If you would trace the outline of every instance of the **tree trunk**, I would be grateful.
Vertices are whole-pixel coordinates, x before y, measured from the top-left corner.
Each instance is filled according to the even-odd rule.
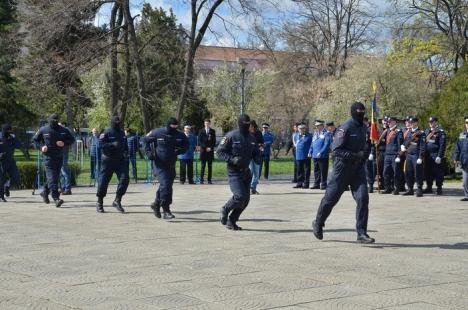
[[[125,81],[122,99],[122,104],[120,112],[120,116],[123,124],[125,121],[126,115],[129,102],[130,98],[130,93],[131,73],[132,65],[130,57],[130,53],[128,37],[129,34],[128,29],[128,24],[126,24],[125,29],[125,34],[123,38],[124,45],[125,51],[124,57],[125,65]]]
[[[110,104],[109,108],[112,116],[118,115],[118,103],[119,95],[118,91],[119,89],[118,58],[118,39],[120,32],[119,28],[122,22],[122,11],[119,7],[119,3],[114,3],[111,14],[110,26],[112,30],[111,40],[110,55]]]
[[[193,69],[195,50],[194,52],[192,48],[188,53],[184,74],[183,82],[180,96],[179,101],[176,117],[180,122],[182,121],[184,110],[188,96],[189,90],[191,89],[191,85],[193,77]]]
[[[66,109],[65,107],[67,123],[68,128],[74,128],[74,118],[72,96],[73,98],[72,94],[73,92],[71,86],[67,85],[66,88],[65,93],[66,91]]]
[[[144,78],[143,69],[143,65],[139,53],[139,48],[135,29],[132,16],[131,18],[129,4],[129,0],[122,0],[123,5],[122,5],[126,22],[128,26],[129,34],[129,40],[136,69],[139,97],[140,108],[143,115],[143,123],[145,132],[149,132],[152,128],[152,121],[149,113],[147,113],[147,108],[149,104],[146,94],[145,82]]]

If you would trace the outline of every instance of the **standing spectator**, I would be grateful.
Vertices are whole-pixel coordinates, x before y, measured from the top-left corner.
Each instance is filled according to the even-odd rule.
[[[270,124],[264,123],[263,122],[262,127],[263,131],[262,132],[264,143],[264,148],[262,154],[262,165],[260,166],[259,177],[261,176],[262,168],[264,166],[264,177],[267,181],[268,180],[269,176],[269,165],[270,161],[271,149],[273,143],[275,139],[274,135],[269,131]]]
[[[135,133],[131,128],[127,128],[125,131],[128,147],[128,152],[129,162],[131,163],[132,169],[132,175],[136,183],[138,179],[137,178],[137,166],[136,155],[139,148],[139,141],[138,137]]]
[[[260,175],[260,168],[262,164],[261,162],[259,163],[252,159],[249,166],[250,169],[252,174],[252,178],[250,187],[251,191],[251,194],[258,194],[260,193],[256,190],[258,182]],[[255,138],[256,147],[257,147],[260,155],[263,152],[264,148],[264,142],[262,133],[259,129],[257,124],[256,124],[255,120],[252,120],[251,123],[250,127],[250,131],[251,135]]]
[[[312,140],[310,133],[306,131],[306,125],[302,123],[298,126],[299,133],[293,137],[295,138],[294,144],[296,147],[296,158],[297,172],[297,184],[292,188],[301,188],[308,189],[309,185],[311,165],[311,159],[308,155]]]
[[[216,134],[215,130],[211,128],[211,123],[210,119],[204,119],[204,128],[200,130],[198,137],[199,149],[200,153],[201,167],[200,184],[204,184],[204,178],[205,168],[208,164],[208,173],[207,178],[208,184],[212,184],[212,164],[214,157],[214,148],[216,144]]]
[[[461,199],[461,201],[468,201],[468,116],[464,116],[465,126],[465,130],[460,134],[454,149],[453,158],[456,166],[460,166],[462,170],[463,182],[464,198]]]
[[[180,171],[179,175],[181,184],[184,184],[187,178],[189,184],[194,184],[193,173],[193,168],[194,152],[196,147],[197,141],[197,137],[191,133],[192,127],[189,125],[184,125],[184,133],[188,140],[188,148],[186,152],[178,156],[180,163]]]
[[[299,123],[295,123],[293,126],[293,131],[291,135],[291,137],[287,144],[287,147],[285,155],[287,156],[288,155],[290,150],[292,150],[294,170],[294,173],[292,183],[297,183],[297,172],[296,155],[296,147],[295,143],[296,139],[296,135],[298,135],[298,129]]]
[[[60,179],[61,191],[62,195],[70,195],[72,194],[71,189],[72,186],[71,181],[71,170],[69,166],[69,161],[70,145],[67,145],[63,147],[63,160],[62,167],[60,173]],[[66,122],[59,123],[59,125],[63,127],[71,133],[69,134],[76,137],[76,135],[67,128],[67,124]]]
[[[329,163],[329,155],[330,147],[332,140],[330,133],[325,129],[324,122],[320,120],[315,120],[315,126],[316,130],[315,130],[312,138],[312,142],[310,147],[309,154],[313,159],[314,163],[314,184],[311,189],[319,189],[325,190],[327,186],[327,182]]]
[[[335,125],[333,121],[330,121],[326,123],[326,128],[327,130],[330,134],[332,138],[335,136],[336,130],[337,130]]]
[[[101,152],[99,136],[100,134],[99,130],[97,128],[93,128],[92,130],[92,134],[88,139],[88,147],[90,158],[90,179],[95,180],[97,180],[101,166]]]

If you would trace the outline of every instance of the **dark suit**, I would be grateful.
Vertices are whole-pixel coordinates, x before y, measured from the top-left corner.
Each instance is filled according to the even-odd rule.
[[[207,179],[210,183],[212,179],[212,164],[214,157],[214,150],[216,143],[216,133],[214,129],[210,128],[207,134],[205,127],[199,131],[198,140],[198,145],[200,146],[200,150],[201,170],[200,181],[203,182],[204,180],[204,174],[206,165],[208,162],[208,174]],[[209,152],[206,148],[210,148]]]

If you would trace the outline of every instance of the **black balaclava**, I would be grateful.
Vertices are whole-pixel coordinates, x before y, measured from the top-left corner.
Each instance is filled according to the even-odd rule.
[[[10,124],[4,124],[2,127],[2,135],[4,139],[5,137],[5,139],[9,137],[10,136],[12,132],[12,128]]]
[[[177,125],[179,124],[177,119],[173,117],[170,117],[167,122],[166,125],[167,131],[170,133],[175,133],[177,130],[177,128],[172,128],[171,125]]]
[[[121,127],[121,122],[120,117],[116,116],[113,116],[111,119],[111,127],[114,129],[120,129]]]
[[[244,114],[239,117],[238,124],[239,131],[240,131],[242,135],[246,136],[249,134],[250,124],[250,117],[246,114]]]
[[[354,102],[351,107],[351,115],[353,119],[361,125],[363,125],[364,117],[365,113],[365,106],[360,102]],[[358,109],[364,111],[364,112],[359,112],[357,111]]]
[[[48,121],[49,125],[53,128],[57,128],[59,125],[58,126],[59,121],[59,117],[58,115],[54,113],[49,116]]]

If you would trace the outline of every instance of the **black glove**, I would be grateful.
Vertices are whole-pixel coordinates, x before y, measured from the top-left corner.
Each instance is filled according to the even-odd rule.
[[[2,160],[6,157],[6,153],[0,153],[0,160]]]
[[[231,162],[229,163],[235,166],[240,166],[241,162],[242,162],[242,158],[239,156],[235,156],[231,158],[229,162]]]

